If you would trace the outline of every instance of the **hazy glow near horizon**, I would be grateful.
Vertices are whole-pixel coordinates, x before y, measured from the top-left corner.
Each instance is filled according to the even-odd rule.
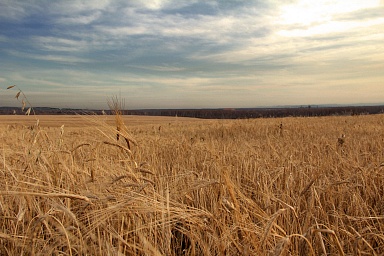
[[[384,2],[379,0],[367,0],[335,1],[327,0],[271,1],[245,0],[233,1],[171,0],[128,1],[118,0],[87,1],[37,1],[0,1],[0,96],[0,106],[16,106],[17,102],[9,90],[4,90],[8,85],[17,84],[28,96],[34,106],[87,108],[107,108],[107,98],[116,95],[124,96],[127,108],[193,108],[216,107],[249,107],[282,105],[384,103]]]

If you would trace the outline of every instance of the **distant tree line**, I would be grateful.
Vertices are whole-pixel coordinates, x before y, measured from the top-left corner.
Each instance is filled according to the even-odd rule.
[[[127,115],[162,116],[173,116],[188,117],[210,119],[235,119],[258,118],[289,117],[289,116],[296,117],[327,116],[336,115],[336,116],[349,115],[356,115],[377,114],[384,113],[384,105],[379,106],[370,106],[326,107],[314,107],[310,106],[304,107],[280,108],[243,108],[221,109],[154,109],[132,110],[124,110],[122,114]],[[61,115],[84,114],[91,114],[100,115],[105,114],[109,115],[112,114],[110,110],[91,110],[73,109],[67,108],[63,109],[53,108],[42,108],[38,107],[34,109],[36,114],[41,115]],[[0,107],[0,115],[24,114],[19,108],[7,107]]]
[[[287,116],[298,117],[323,116],[340,115],[356,115],[375,114],[384,113],[384,106],[352,106],[350,107],[307,107],[285,108],[260,108],[238,109],[157,109],[147,110],[129,110],[124,114],[133,115],[166,116],[172,116],[189,117],[211,119],[234,119],[257,118],[289,117]]]

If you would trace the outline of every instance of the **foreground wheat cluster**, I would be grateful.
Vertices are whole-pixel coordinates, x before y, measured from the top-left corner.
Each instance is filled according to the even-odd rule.
[[[126,134],[119,134],[135,142],[130,150],[124,140],[117,141],[115,127],[103,124],[102,117],[85,117],[87,125],[81,128],[63,126],[59,127],[20,126],[10,125],[0,127],[1,142],[0,149],[2,160],[0,167],[0,255],[267,255],[380,255],[384,250],[384,115],[370,116],[206,121],[202,120],[188,122],[175,120],[161,125],[129,125]]]

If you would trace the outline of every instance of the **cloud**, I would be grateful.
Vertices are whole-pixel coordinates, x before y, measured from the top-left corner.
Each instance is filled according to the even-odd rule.
[[[147,9],[153,11],[164,11],[180,9],[194,4],[199,2],[201,1],[191,0],[181,0],[177,1],[171,0],[156,0],[140,1],[136,0],[138,1],[133,1],[130,3],[132,7],[144,10]]]
[[[0,2],[0,75],[6,83],[18,83],[34,89],[37,101],[39,94],[49,93],[49,97],[40,100],[45,104],[105,105],[105,96],[120,91],[129,98],[130,107],[210,107],[270,105],[298,102],[321,101],[355,101],[358,95],[377,100],[371,90],[380,91],[384,58],[383,6],[374,0],[348,2],[324,0],[316,2],[305,0],[287,2],[248,0],[227,1],[171,0],[128,1],[116,0],[92,1],[14,1]],[[342,90],[353,90],[346,99]],[[55,93],[65,97],[53,97]]]
[[[0,19],[3,20],[18,21],[29,15],[27,7],[31,7],[32,8],[28,10],[32,10],[34,9],[32,5],[31,5],[27,2],[21,2],[10,0],[5,0],[0,2]]]
[[[87,49],[87,42],[86,42],[82,40],[77,40],[58,37],[48,36],[33,36],[30,38],[34,43],[36,48],[39,48],[46,51],[54,51],[71,52],[86,51]]]
[[[326,22],[332,20],[335,16],[349,13],[363,10],[367,8],[376,8],[379,4],[379,0],[368,0],[364,1],[356,0],[351,0],[347,2],[343,1],[339,1],[321,0],[315,2],[308,0],[301,0],[291,4],[283,5],[281,6],[280,11],[279,22],[283,24],[289,24],[308,25],[321,23]]]
[[[126,26],[122,27],[108,26],[95,26],[96,30],[99,32],[111,35],[115,37],[125,37],[134,35],[138,35],[149,34],[150,32],[146,27],[142,26]]]
[[[277,34],[288,37],[305,37],[324,34],[330,34],[343,33],[350,31],[363,29],[384,24],[384,18],[382,14],[384,10],[377,0],[372,0],[364,1],[354,0],[346,2],[340,1],[332,1],[322,0],[315,3],[306,0],[302,0],[295,3],[282,6],[280,9],[279,21],[275,23],[281,27]]]
[[[104,10],[114,3],[112,2],[114,1],[106,0],[91,1],[83,0],[79,0],[75,1],[55,1],[53,2],[49,1],[48,7],[51,13],[58,14],[62,16],[69,15],[77,16],[80,14],[88,14],[92,12],[97,11]]]
[[[303,29],[298,29],[282,30],[278,32],[280,35],[288,37],[306,37],[310,36],[323,34],[340,33],[352,30],[363,29],[370,27],[379,25],[382,26],[384,25],[384,18],[378,18],[365,21],[330,21],[319,25],[313,26]]]
[[[380,17],[382,17],[384,12],[384,3],[383,5],[379,5],[374,7],[366,8],[361,9],[345,13],[337,14],[333,17],[337,20],[351,20],[360,21],[374,19]]]
[[[32,54],[28,53],[19,51],[12,50],[6,51],[11,55],[18,57],[22,59],[31,59],[47,61],[54,62],[59,62],[71,64],[82,63],[86,63],[90,62],[90,60],[83,58],[76,57],[72,56],[62,55],[52,55]]]
[[[98,12],[83,15],[73,16],[67,16],[61,17],[56,20],[57,23],[68,25],[81,25],[90,24],[98,20],[101,16],[102,15],[100,11],[96,11]]]
[[[158,71],[165,72],[163,71],[170,72],[177,72],[185,70],[185,68],[181,67],[173,66],[166,64],[164,65],[158,65],[154,66],[148,65],[142,66],[132,65],[126,66],[129,68],[143,69],[145,70]]]

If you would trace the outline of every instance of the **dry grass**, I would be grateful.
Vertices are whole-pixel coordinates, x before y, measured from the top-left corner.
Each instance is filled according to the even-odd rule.
[[[86,128],[72,127],[66,123],[64,127],[45,127],[42,117],[38,128],[12,124],[1,126],[0,162],[0,176],[3,181],[0,185],[0,255],[276,255],[381,255],[384,249],[384,115],[369,116],[269,119],[185,122],[176,118],[166,123],[129,126],[126,132],[138,143],[129,150],[124,141],[116,141],[116,126],[104,124],[106,116],[82,118]],[[341,144],[340,134],[346,134]]]

